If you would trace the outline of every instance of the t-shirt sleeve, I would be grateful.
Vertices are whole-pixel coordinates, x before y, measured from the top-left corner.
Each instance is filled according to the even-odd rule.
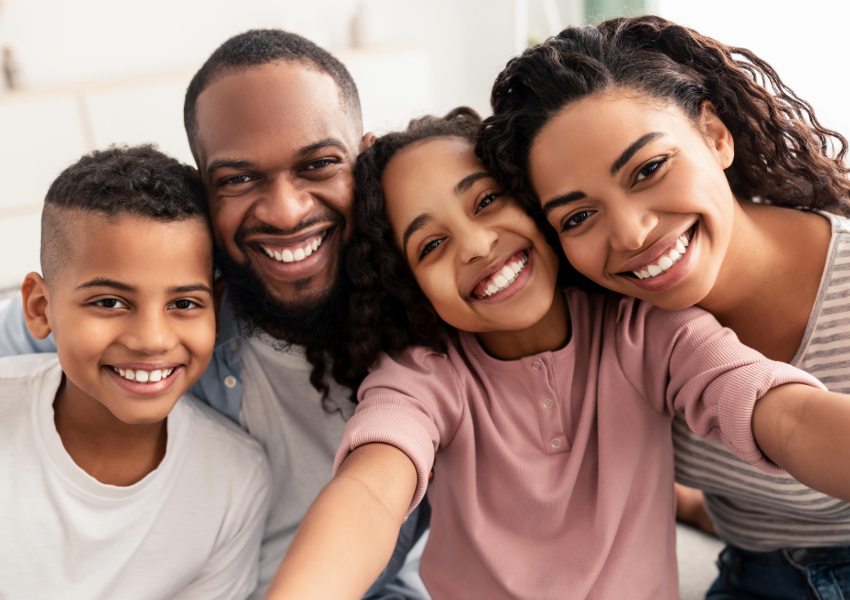
[[[220,535],[212,552],[198,576],[187,586],[174,596],[174,600],[245,600],[257,588],[260,548],[271,497],[271,473],[266,456],[258,456],[254,468],[241,487],[234,503],[220,526]],[[217,525],[210,523],[211,528]]]
[[[425,494],[429,473],[433,465],[436,450],[450,441],[460,422],[464,406],[455,371],[448,356],[423,348],[412,348],[393,357],[382,355],[377,366],[364,381],[358,392],[359,402],[354,415],[346,425],[341,445],[337,453],[334,468],[334,476],[346,458],[357,447],[370,443],[384,443],[394,446],[406,454],[414,464],[418,477],[417,488],[405,518],[413,511]]]
[[[620,363],[630,382],[656,410],[669,414],[682,411],[690,428],[700,436],[724,443],[737,457],[767,472],[784,473],[781,469],[762,454],[755,441],[752,430],[752,416],[755,403],[771,389],[787,383],[799,383],[822,389],[826,389],[816,378],[787,364],[769,360],[758,352],[742,344],[732,330],[722,327],[710,313],[696,307],[678,311],[667,311],[633,299],[622,299],[618,317]]]

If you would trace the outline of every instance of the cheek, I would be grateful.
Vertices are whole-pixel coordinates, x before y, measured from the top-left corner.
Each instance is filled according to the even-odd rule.
[[[210,215],[214,237],[217,243],[223,246],[229,246],[234,244],[237,231],[244,220],[249,207],[251,203],[235,198],[230,198],[225,201],[218,199],[211,200],[209,204]]]

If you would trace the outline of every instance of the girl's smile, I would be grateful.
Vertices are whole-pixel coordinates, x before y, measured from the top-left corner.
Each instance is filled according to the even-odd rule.
[[[470,142],[460,137],[434,137],[415,143],[398,152],[387,164],[382,179],[387,215],[398,243],[417,282],[441,318],[453,327],[481,335],[490,332],[522,332],[539,325],[552,308],[557,286],[558,259],[533,221],[510,197],[503,195],[475,156]]]

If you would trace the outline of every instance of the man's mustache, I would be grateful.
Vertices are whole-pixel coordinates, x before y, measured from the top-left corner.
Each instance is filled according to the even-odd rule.
[[[295,228],[285,230],[266,223],[262,223],[247,227],[243,227],[238,230],[235,237],[235,243],[240,249],[244,249],[244,241],[247,237],[255,235],[291,236],[313,227],[324,224],[344,228],[346,221],[342,214],[336,212],[326,215],[318,216],[306,219],[298,224]]]

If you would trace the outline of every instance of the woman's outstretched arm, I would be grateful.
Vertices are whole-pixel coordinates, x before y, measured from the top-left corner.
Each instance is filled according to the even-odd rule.
[[[803,484],[831,496],[850,502],[850,396],[819,390],[802,384],[787,384],[769,390],[755,405],[752,422],[755,441],[766,456]]]
[[[400,450],[387,444],[371,443],[357,448],[348,456],[335,477],[323,490],[307,512],[267,593],[266,600],[302,599],[319,600],[358,600],[380,574],[392,555],[400,528],[417,486],[417,473],[411,460]]]

